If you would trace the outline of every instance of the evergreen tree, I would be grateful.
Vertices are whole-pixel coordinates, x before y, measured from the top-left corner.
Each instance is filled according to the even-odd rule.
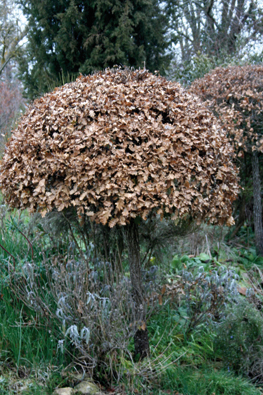
[[[28,43],[26,55],[20,62],[21,76],[26,88],[28,96],[32,98],[51,89],[63,75],[67,79],[69,75],[88,74],[100,69],[117,65],[133,66],[137,68],[146,66],[150,71],[158,70],[163,75],[168,64],[169,57],[166,53],[167,44],[165,36],[167,23],[157,0],[51,0],[20,0],[23,10],[29,21],[29,28]],[[62,77],[61,83],[65,82]]]

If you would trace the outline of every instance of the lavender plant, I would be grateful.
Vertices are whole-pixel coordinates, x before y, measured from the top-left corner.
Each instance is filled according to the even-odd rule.
[[[237,286],[238,275],[234,271],[222,266],[218,268],[205,271],[203,265],[193,270],[191,270],[186,268],[182,270],[181,275],[177,275],[177,281],[169,288],[168,286],[168,293],[174,300],[178,307],[183,307],[185,311],[184,330],[187,338],[190,333],[202,323],[206,322],[210,322],[214,323],[218,322],[223,313],[226,306],[229,301],[233,301],[238,297]]]
[[[57,352],[74,352],[74,361],[79,364],[92,376],[110,371],[109,377],[119,380],[124,372],[120,363],[120,358],[132,361],[133,359],[130,346],[131,340],[137,328],[143,327],[143,322],[135,321],[130,279],[125,276],[119,276],[118,281],[109,273],[111,267],[107,262],[97,261],[92,265],[89,261],[70,259],[66,260],[61,257],[55,257],[45,262],[40,268],[32,263],[23,264],[22,275],[15,274],[12,283],[13,290],[26,305],[46,318],[47,322],[51,325],[57,324],[58,330],[58,337]],[[152,292],[150,285],[153,284],[153,278],[148,273],[145,283],[145,291]]]

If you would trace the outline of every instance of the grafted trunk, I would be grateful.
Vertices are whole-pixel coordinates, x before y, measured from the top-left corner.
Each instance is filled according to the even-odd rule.
[[[134,338],[135,350],[135,355],[139,355],[142,359],[143,358],[149,355],[149,345],[148,332],[146,327],[144,327],[144,322],[146,326],[146,315],[142,284],[140,253],[139,237],[138,226],[132,218],[129,224],[125,226],[125,230],[128,248],[130,275],[132,287],[132,293],[134,304],[134,311],[136,323],[141,328],[136,331]]]
[[[255,150],[252,155],[252,161],[253,183],[253,210],[254,228],[255,234],[256,250],[258,255],[263,256],[263,237],[262,214],[262,207],[261,190],[261,186],[258,155]]]

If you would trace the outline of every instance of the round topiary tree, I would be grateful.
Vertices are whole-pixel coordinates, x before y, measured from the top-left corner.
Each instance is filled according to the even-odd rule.
[[[124,227],[127,241],[134,308],[137,326],[135,337],[135,352],[143,357],[149,354],[148,336],[145,321],[144,295],[142,287],[138,230],[139,222],[146,219],[150,212],[162,217],[169,216],[173,219],[189,216],[199,222],[206,219],[213,224],[232,224],[231,205],[238,192],[237,173],[232,161],[233,152],[224,132],[215,118],[197,97],[193,97],[178,84],[143,70],[137,71],[113,69],[85,77],[81,76],[74,82],[63,86],[35,101],[22,119],[7,145],[0,169],[0,186],[8,204],[14,207],[29,208],[32,212],[38,210],[43,214],[54,209],[61,211],[70,206],[75,206],[80,217],[87,216],[93,221],[112,227],[119,225]]]
[[[262,214],[261,187],[259,165],[259,156],[263,151],[263,66],[259,65],[247,65],[245,66],[230,66],[225,68],[219,67],[207,74],[201,79],[195,81],[190,88],[190,92],[199,95],[206,103],[221,119],[227,131],[238,156],[243,157],[244,155],[251,157],[252,167],[253,189],[253,214],[257,254],[263,255],[263,237]]]

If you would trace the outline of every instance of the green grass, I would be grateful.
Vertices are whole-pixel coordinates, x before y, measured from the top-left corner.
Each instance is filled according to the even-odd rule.
[[[162,389],[177,391],[185,395],[213,395],[211,394],[220,395],[260,395],[261,393],[259,389],[258,389],[247,380],[241,377],[234,375],[223,370],[219,370],[208,368],[196,368],[196,369],[180,367],[174,367],[167,369],[166,375],[164,375],[160,384]]]
[[[25,365],[30,368],[46,363],[52,363],[56,354],[57,343],[55,333],[55,324],[53,328],[47,325],[47,321],[33,311],[28,309],[16,296],[12,290],[8,269],[8,261],[13,265],[13,261],[7,253],[2,249],[0,249],[0,361],[6,360],[11,361],[18,370],[21,365]],[[16,271],[21,273],[21,267],[27,262],[32,262],[30,247],[24,236],[20,233],[18,229],[22,229],[22,232],[29,233],[29,217],[26,212],[20,213],[18,211],[8,212],[3,206],[2,219],[3,225],[0,231],[0,242],[4,248],[8,250],[14,257],[16,262]],[[41,252],[39,246],[36,246],[34,256],[36,264],[41,265]]]
[[[36,366],[51,363],[57,364],[59,361],[57,357],[57,346],[56,329],[44,324],[44,320],[39,317],[34,313],[29,310],[9,291],[7,287],[2,287],[0,310],[0,356],[1,360],[11,360],[17,368],[25,365],[29,368],[33,368]]]

